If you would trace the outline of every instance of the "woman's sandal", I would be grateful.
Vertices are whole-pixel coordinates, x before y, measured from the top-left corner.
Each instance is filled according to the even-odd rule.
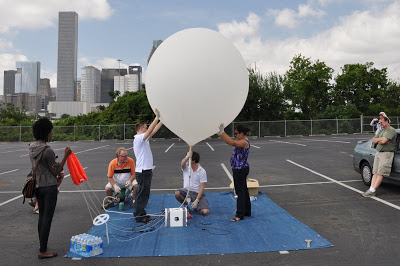
[[[243,220],[243,218],[235,217],[230,220],[232,222],[236,222],[242,220]]]
[[[34,209],[33,212],[33,214],[39,214],[39,209]]]

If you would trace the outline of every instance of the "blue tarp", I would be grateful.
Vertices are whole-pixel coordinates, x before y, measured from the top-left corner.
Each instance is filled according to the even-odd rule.
[[[323,248],[333,245],[310,228],[297,220],[262,193],[257,196],[257,200],[252,201],[252,216],[237,222],[229,222],[235,216],[236,206],[236,200],[232,192],[222,193],[205,193],[210,205],[210,215],[205,217],[198,213],[192,212],[194,219],[188,219],[188,227],[164,227],[164,216],[161,216],[153,222],[147,225],[136,223],[132,216],[114,213],[110,213],[110,218],[107,226],[110,244],[107,244],[106,225],[95,226],[87,233],[101,237],[104,243],[104,253],[95,257],[128,257],[197,255],[280,251]],[[148,214],[156,214],[161,215],[165,208],[175,208],[180,206],[173,194],[152,194],[146,209]],[[68,252],[67,257],[80,257],[74,253]],[[310,248],[307,248],[306,238],[312,240]],[[134,209],[126,206],[125,212],[132,213]],[[118,211],[118,206],[108,209]]]

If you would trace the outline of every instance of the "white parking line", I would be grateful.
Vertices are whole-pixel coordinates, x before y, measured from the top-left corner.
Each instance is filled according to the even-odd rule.
[[[18,169],[13,169],[15,170],[11,170],[6,172],[0,173],[0,175],[1,175],[13,172],[20,170]]]
[[[232,182],[233,182],[233,178],[229,171],[223,163],[221,163],[221,165],[224,170],[228,176],[231,181]]]
[[[334,179],[319,173],[306,167],[296,163],[290,160],[285,160],[292,164],[304,169],[310,172],[322,177],[335,183],[349,189],[361,194],[364,192],[354,188]],[[400,210],[400,206],[393,204],[389,202],[373,196],[373,197],[370,198],[373,199],[398,210]]]
[[[251,147],[255,147],[255,148],[259,149],[261,148],[255,145],[251,145]]]
[[[268,185],[258,186],[261,187],[266,188],[275,187],[279,187],[294,186],[311,185],[327,184],[331,184],[335,182],[330,181],[326,181],[324,182],[318,182],[300,183],[282,184],[272,185]],[[348,180],[344,181],[337,181],[342,183],[355,182],[360,182],[363,180]]]
[[[23,195],[19,195],[19,196],[13,198],[2,203],[0,203],[0,206],[2,206],[8,203],[20,198],[24,196]]]
[[[108,146],[110,145],[106,145],[102,146],[90,149],[77,152],[74,153],[77,154],[89,151],[98,149],[103,148]]]
[[[13,150],[9,151],[1,152],[0,153],[7,153],[21,151],[26,151],[27,149],[26,147],[25,149],[17,150]]]
[[[175,143],[171,144],[165,151],[166,154],[171,147],[172,149],[172,145],[173,147]]]
[[[65,150],[65,146],[64,148],[53,149],[53,151],[61,150]],[[18,156],[20,157],[24,157],[29,156],[29,154],[25,154],[25,155]],[[70,148],[73,148],[77,146],[75,146],[70,146]]]
[[[352,142],[340,141],[334,141],[324,140],[308,139],[301,139],[303,140],[310,141],[323,142],[327,142],[340,143],[344,143],[349,144]]]
[[[302,146],[306,146],[308,145],[296,143],[287,142],[274,140],[269,140],[269,141],[281,143],[289,144]]]
[[[213,152],[214,150],[214,149],[207,141],[206,143],[210,148]]]

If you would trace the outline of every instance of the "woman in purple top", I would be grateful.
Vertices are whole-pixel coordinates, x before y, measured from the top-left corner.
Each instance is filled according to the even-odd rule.
[[[219,127],[218,135],[229,145],[234,146],[233,152],[230,161],[232,169],[235,189],[237,196],[237,207],[236,216],[230,220],[234,222],[244,219],[244,216],[251,216],[251,204],[248,190],[247,185],[247,176],[249,172],[249,165],[247,161],[250,149],[250,144],[247,138],[247,133],[251,130],[241,125],[235,126],[234,132],[236,139],[233,139],[227,135],[224,131],[224,126],[222,123]]]

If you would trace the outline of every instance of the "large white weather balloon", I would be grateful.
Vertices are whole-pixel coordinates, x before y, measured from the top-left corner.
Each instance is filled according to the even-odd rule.
[[[160,119],[169,129],[191,146],[208,137],[218,132],[218,125],[222,123],[227,125],[233,121],[242,109],[247,97],[249,84],[247,67],[240,53],[234,45],[219,33],[209,29],[199,28],[192,28],[175,33],[164,41],[153,54],[149,63],[146,75],[146,90],[148,99],[153,111],[156,107],[161,113]]]

